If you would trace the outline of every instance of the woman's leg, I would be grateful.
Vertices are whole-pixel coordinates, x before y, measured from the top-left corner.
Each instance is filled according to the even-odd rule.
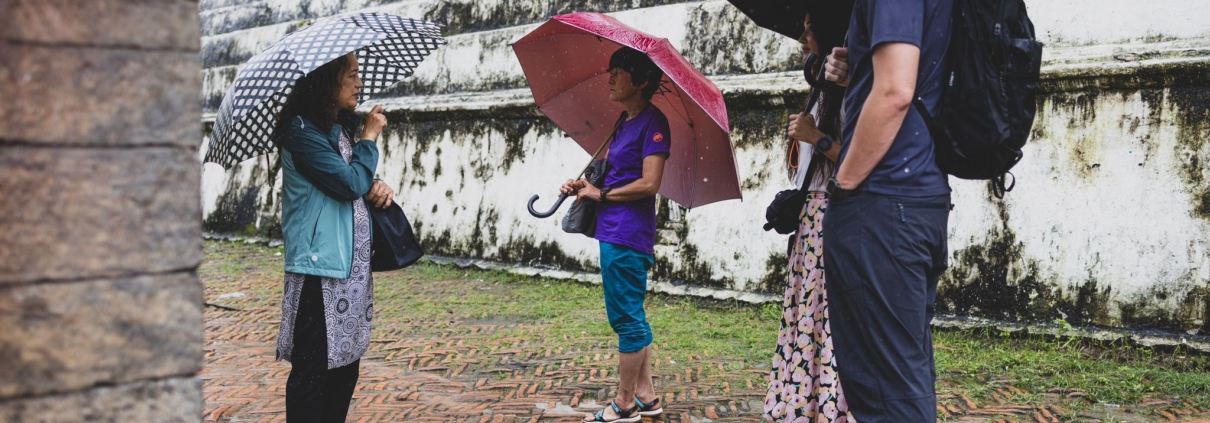
[[[345,366],[334,369],[327,370],[328,376],[328,381],[324,395],[323,422],[328,423],[344,423],[350,406],[350,402],[359,376],[359,359]]]
[[[652,380],[652,366],[651,362],[652,356],[652,349],[650,345],[642,349],[643,361],[639,368],[639,374],[635,389],[637,397],[646,404],[651,404],[656,397]]]
[[[614,401],[618,406],[624,410],[631,409],[634,405],[634,399],[641,374],[646,348],[639,351],[628,353],[619,353],[619,385],[617,394]]]
[[[653,257],[628,248],[601,242],[601,257],[602,277],[607,313],[612,328],[619,336],[619,389],[613,403],[624,410],[632,408],[637,386],[650,385],[649,346],[653,340],[643,307],[645,302],[647,273],[653,262]],[[646,382],[641,382],[644,364],[648,366]],[[617,415],[611,408],[607,408],[605,416],[611,418]]]
[[[294,342],[291,358],[291,371],[288,377],[286,388],[286,414],[288,423],[314,423],[321,422],[325,392],[328,375],[328,359],[326,325],[324,314],[321,282],[318,277],[307,276],[304,282],[295,319]]]

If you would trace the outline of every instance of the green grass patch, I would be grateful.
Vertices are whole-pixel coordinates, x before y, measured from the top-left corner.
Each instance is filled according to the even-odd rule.
[[[970,330],[966,331],[935,331],[936,358],[939,378],[956,382],[972,398],[984,398],[990,390],[989,380],[1004,380],[1032,395],[1050,392],[1083,392],[1086,400],[1096,403],[1133,404],[1150,394],[1190,401],[1202,408],[1210,403],[1210,356],[1183,349],[1162,352],[1149,348],[1072,338],[1062,339],[1040,336],[1015,337],[993,330]],[[1029,398],[1022,398],[1022,403],[1029,403]]]

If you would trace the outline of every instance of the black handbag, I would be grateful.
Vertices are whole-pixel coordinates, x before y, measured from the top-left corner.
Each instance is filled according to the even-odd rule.
[[[767,208],[765,215],[767,221],[763,227],[765,231],[772,229],[782,235],[793,233],[799,228],[802,209],[807,200],[808,190],[801,187],[797,189],[784,190],[778,193]],[[806,171],[808,180],[803,182],[808,185],[815,172],[818,162],[814,157],[822,154],[815,151]]]
[[[371,270],[375,272],[398,270],[409,266],[419,260],[424,254],[423,250],[416,238],[409,222],[402,209],[397,202],[392,201],[391,205],[385,209],[378,208],[366,201],[366,206],[371,217],[373,236],[371,262]]]
[[[773,229],[779,234],[789,234],[797,230],[800,225],[800,216],[802,208],[805,203],[807,194],[806,190],[800,189],[792,189],[779,192],[767,208],[765,215],[767,221],[762,228],[766,231]]]
[[[563,232],[583,234],[591,238],[595,237],[597,225],[597,209],[599,205],[596,201],[575,201],[562,221]],[[608,164],[605,158],[598,159],[597,156],[609,146],[614,139],[618,129],[627,117],[624,111],[615,123],[613,130],[610,136],[593,155],[593,159],[581,174],[589,183],[598,188],[603,188],[608,170]]]
[[[562,229],[568,233],[579,233],[589,237],[595,237],[597,218],[597,203],[593,201],[575,201],[562,221]],[[595,159],[588,167],[584,174],[587,181],[598,188],[603,187],[608,165],[606,159]]]

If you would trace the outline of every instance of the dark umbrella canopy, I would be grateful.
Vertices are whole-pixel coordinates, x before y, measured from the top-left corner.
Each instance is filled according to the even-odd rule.
[[[808,12],[808,0],[727,0],[759,26],[773,31],[793,39],[798,39],[804,31],[803,22],[805,16]]]
[[[413,73],[425,57],[446,43],[440,34],[441,25],[382,13],[367,13],[322,21],[289,35],[255,56],[240,70],[220,105],[204,161],[216,163],[228,168],[240,162],[276,150],[271,138],[277,117],[294,83],[300,78],[336,58],[355,51],[361,65],[362,99],[382,91]]]
[[[727,0],[759,26],[796,40],[804,33],[803,21],[807,13],[812,13],[812,25],[815,32],[847,29],[853,6],[853,0]]]

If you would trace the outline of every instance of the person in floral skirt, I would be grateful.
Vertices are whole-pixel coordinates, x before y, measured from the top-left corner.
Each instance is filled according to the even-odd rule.
[[[824,243],[822,233],[822,224],[828,201],[825,195],[827,181],[835,168],[835,162],[841,149],[839,144],[840,110],[844,87],[834,87],[823,90],[815,107],[806,114],[790,115],[789,135],[794,148],[790,148],[789,166],[795,186],[809,191],[802,209],[798,231],[793,236],[789,252],[788,274],[782,317],[763,415],[765,419],[776,422],[797,423],[853,422],[837,375],[838,367],[833,355],[832,335],[828,320],[828,305],[825,286]],[[803,54],[828,52],[841,44],[849,22],[821,21],[812,26],[812,17],[809,13],[804,20],[804,34],[799,40],[803,47]]]

